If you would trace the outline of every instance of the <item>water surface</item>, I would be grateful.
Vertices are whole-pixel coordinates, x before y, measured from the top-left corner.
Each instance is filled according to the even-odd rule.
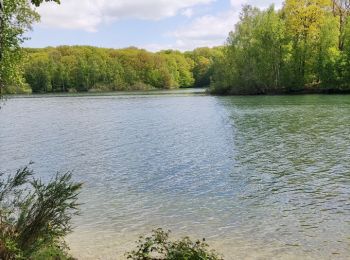
[[[82,259],[124,259],[123,254],[131,247],[138,236],[158,227],[172,230],[175,237],[189,234],[195,238],[206,237],[210,244],[224,254],[226,259],[350,259],[350,96],[316,96],[232,97],[215,97],[185,93],[170,92],[164,93],[97,96],[21,98],[9,99],[0,111],[0,159],[2,171],[10,172],[30,161],[34,161],[33,169],[46,181],[57,171],[73,170],[76,180],[84,182],[84,189],[80,197],[82,203],[82,216],[75,218],[76,230],[68,239],[73,254]]]

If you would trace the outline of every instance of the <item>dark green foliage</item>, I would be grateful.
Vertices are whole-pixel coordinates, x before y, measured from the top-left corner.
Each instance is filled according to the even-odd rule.
[[[62,239],[72,230],[71,221],[72,217],[78,213],[77,197],[82,184],[73,182],[71,173],[67,173],[62,175],[57,174],[50,182],[46,184],[41,181],[33,177],[33,173],[27,166],[17,171],[15,175],[6,178],[1,173],[0,186],[0,259],[26,259],[48,247],[60,248],[63,244]]]
[[[127,259],[138,260],[222,260],[223,258],[218,255],[215,251],[209,250],[209,246],[205,242],[205,240],[193,242],[187,237],[180,240],[174,241],[169,241],[169,233],[171,232],[166,232],[161,229],[156,229],[158,230],[154,230],[152,235],[147,237],[140,237],[140,240],[138,242],[137,249],[127,254]]]

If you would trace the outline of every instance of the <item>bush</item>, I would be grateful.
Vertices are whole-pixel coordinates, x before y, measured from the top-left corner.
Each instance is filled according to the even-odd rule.
[[[190,238],[186,237],[180,240],[174,241],[169,241],[169,235],[170,231],[166,232],[161,229],[156,229],[158,230],[154,230],[152,235],[148,237],[141,237],[137,243],[137,249],[131,252],[127,253],[127,258],[134,260],[222,260],[224,259],[214,251],[209,249],[208,243],[206,245],[205,239],[192,242]]]
[[[71,257],[67,254],[66,249],[67,248],[60,248],[56,246],[51,246],[41,250],[34,254],[31,258],[34,260],[73,260],[75,259]]]
[[[19,259],[31,259],[35,254],[48,248],[61,248],[65,246],[63,239],[66,235],[72,231],[71,222],[72,217],[78,213],[77,197],[81,188],[81,184],[72,182],[72,173],[67,173],[62,175],[58,174],[46,185],[40,180],[33,177],[33,173],[28,167],[24,167],[16,172],[15,176],[9,176],[5,178],[3,173],[0,173],[0,259],[6,260]]]

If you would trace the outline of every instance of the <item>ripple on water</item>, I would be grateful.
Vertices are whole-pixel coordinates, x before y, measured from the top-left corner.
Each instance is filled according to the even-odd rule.
[[[35,161],[34,169],[46,180],[56,171],[74,170],[76,179],[85,183],[80,199],[84,203],[81,216],[75,219],[76,232],[68,237],[72,252],[83,259],[122,259],[124,252],[131,248],[138,235],[149,232],[152,228],[161,227],[172,229],[175,237],[190,234],[196,237],[207,237],[210,243],[229,259],[345,259],[350,255],[349,241],[350,232],[350,96],[244,97],[219,97],[180,95],[145,96],[73,97],[26,99],[10,99],[0,112],[1,127],[0,132],[0,158],[2,170],[9,171],[30,161]]]

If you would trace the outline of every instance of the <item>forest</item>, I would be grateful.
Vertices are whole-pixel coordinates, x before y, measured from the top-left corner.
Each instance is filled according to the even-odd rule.
[[[248,5],[243,6],[240,14],[239,21],[231,31],[224,46],[209,48],[205,47],[185,52],[170,50],[151,52],[133,47],[122,49],[111,49],[86,46],[65,46],[36,49],[30,48],[22,49],[21,63],[20,70],[23,80],[4,83],[4,93],[96,92],[185,88],[194,87],[209,87],[210,93],[231,95],[254,94],[319,93],[339,93],[350,92],[350,2],[346,0],[286,0],[281,9],[276,10],[273,5],[264,10]],[[34,14],[31,19],[36,20]]]
[[[251,6],[244,6],[240,16],[240,20],[228,37],[223,56],[214,66],[213,79],[211,83],[211,92],[219,94],[268,94],[291,93],[338,93],[350,91],[350,1],[346,0],[286,0],[281,10],[277,10],[272,6],[266,10],[260,10]]]
[[[107,49],[88,46],[61,46],[55,48],[51,47],[40,49],[26,49],[26,61],[24,67],[24,79],[29,84],[21,88],[9,88],[8,92],[21,92],[32,91],[33,93],[84,92],[123,91],[136,90],[167,89],[209,86],[212,73],[212,66],[216,58],[222,53],[221,48],[199,48],[193,51],[182,53],[178,51],[168,50],[155,53],[133,47],[122,49]]]

